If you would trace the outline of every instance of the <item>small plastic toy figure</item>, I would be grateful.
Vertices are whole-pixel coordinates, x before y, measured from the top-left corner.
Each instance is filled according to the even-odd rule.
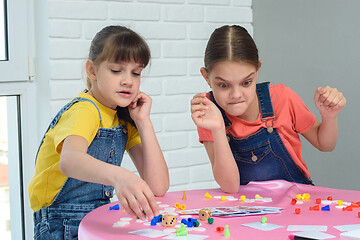
[[[179,229],[176,229],[176,236],[187,236],[188,233],[186,228],[184,224],[182,222],[181,225]]]
[[[162,225],[166,227],[170,227],[175,226],[176,222],[176,217],[173,215],[163,215],[162,220],[161,218],[162,224]]]
[[[212,217],[212,214],[210,209],[204,208],[205,209],[201,209],[199,212],[199,219],[203,221],[205,221]]]

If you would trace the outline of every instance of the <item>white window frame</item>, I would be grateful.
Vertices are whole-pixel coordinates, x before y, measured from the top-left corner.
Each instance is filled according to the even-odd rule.
[[[25,40],[28,39],[27,25],[28,21],[27,15],[28,13],[27,9],[28,1],[24,0],[5,0],[7,3],[7,33],[8,39],[7,43],[8,49],[8,61],[0,61],[0,82],[19,82],[28,81],[28,42]]]
[[[39,142],[37,131],[38,123],[36,119],[37,113],[36,86],[36,82],[29,82],[28,63],[29,49],[31,49],[32,39],[28,31],[31,27],[32,21],[33,1],[29,0],[7,0],[7,11],[8,55],[9,61],[0,61],[0,96],[18,96],[19,102],[13,101],[9,102],[8,107],[16,108],[18,116],[16,122],[8,121],[9,129],[9,193],[10,203],[11,231],[12,239],[15,240],[33,239],[33,212],[30,207],[28,193],[28,184],[33,175],[35,166],[35,160],[34,160]]]

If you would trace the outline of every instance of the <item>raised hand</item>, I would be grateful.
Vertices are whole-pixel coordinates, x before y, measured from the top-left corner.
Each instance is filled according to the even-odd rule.
[[[150,119],[150,115],[152,100],[149,96],[142,92],[139,92],[138,94],[129,106],[130,107],[128,107],[131,118],[133,119],[135,123],[138,121],[146,120]]]
[[[195,95],[191,101],[191,116],[195,124],[200,127],[211,130],[215,130],[224,127],[224,122],[220,111],[214,103],[206,97],[206,93],[199,93]]]
[[[320,87],[318,87],[316,91],[314,96],[315,104],[320,113],[322,117],[329,118],[335,118],[339,112],[343,109],[346,104],[346,99],[341,92],[339,92],[336,88],[332,88],[328,86],[324,87],[326,88]]]

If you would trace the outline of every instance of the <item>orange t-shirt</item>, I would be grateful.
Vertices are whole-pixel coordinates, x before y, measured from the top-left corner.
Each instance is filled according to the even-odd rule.
[[[274,123],[273,127],[276,128],[285,146],[296,164],[303,172],[307,178],[310,178],[310,174],[301,154],[302,144],[299,135],[309,130],[314,124],[316,120],[315,116],[306,106],[300,97],[292,90],[284,85],[285,84],[275,85],[269,84],[269,89],[274,111],[276,115],[276,120]],[[226,113],[227,117],[231,121],[232,125],[229,133],[236,138],[244,138],[258,131],[260,128],[265,127],[265,122],[261,122],[260,115],[255,122],[249,122],[245,121],[235,116],[230,115]],[[210,130],[199,127],[198,126],[199,142],[210,141],[214,141]],[[210,100],[210,95],[208,92],[207,96]]]

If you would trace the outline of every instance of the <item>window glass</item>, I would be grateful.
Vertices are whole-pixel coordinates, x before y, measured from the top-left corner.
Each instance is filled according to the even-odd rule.
[[[0,0],[0,61],[3,61],[8,59],[7,56],[7,48],[6,27],[5,29],[6,23],[6,9],[5,0]]]
[[[10,210],[9,191],[9,187],[8,156],[8,136],[7,125],[8,127],[7,120],[7,102],[6,97],[0,97],[0,156],[0,213],[1,211],[0,218],[0,239],[9,240],[11,239],[10,218]]]

